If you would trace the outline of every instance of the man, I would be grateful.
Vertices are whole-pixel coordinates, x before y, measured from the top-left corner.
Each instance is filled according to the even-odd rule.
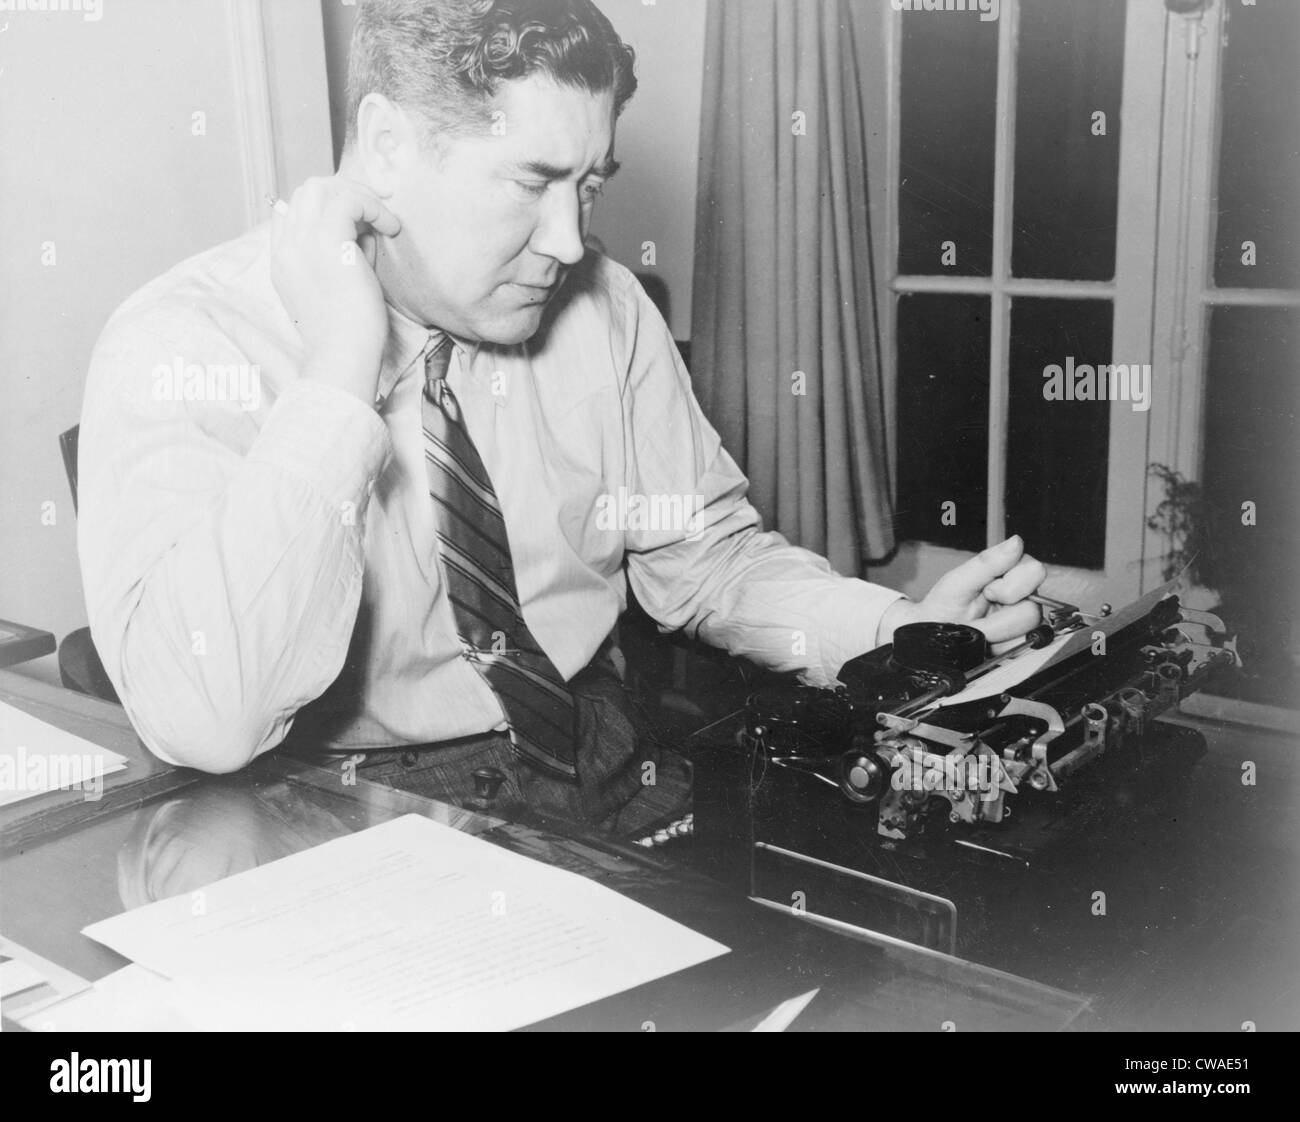
[[[638,735],[609,659],[609,637],[631,588],[657,622],[825,686],[849,658],[886,642],[900,623],[928,618],[978,622],[992,642],[1010,640],[1039,622],[1038,608],[1024,600],[1045,575],[1014,538],[953,571],[921,602],[832,572],[825,561],[761,529],[741,474],[700,412],[666,326],[628,271],[583,248],[596,197],[615,172],[615,120],[635,88],[631,52],[589,0],[374,0],[359,7],[350,62],[348,139],[338,175],[306,182],[268,225],[179,266],[132,297],[112,319],[93,356],[82,428],[80,549],[92,632],[108,673],[146,746],[164,759],[214,772],[232,771],[283,742],[357,758],[363,775],[445,798],[465,797],[476,769],[494,766],[505,776],[504,805],[523,803],[622,834],[636,834],[686,809],[689,773]],[[604,519],[618,495],[677,500],[678,520]],[[230,370],[256,374],[256,394],[232,395]]]

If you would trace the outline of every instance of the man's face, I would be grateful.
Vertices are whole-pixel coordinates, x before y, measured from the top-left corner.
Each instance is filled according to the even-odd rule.
[[[537,332],[546,306],[558,290],[568,268],[581,260],[596,195],[617,166],[613,163],[614,117],[612,92],[590,93],[535,76],[504,84],[491,105],[492,123],[486,135],[441,138],[437,145],[426,144],[404,161],[389,206],[402,222],[402,232],[385,245],[388,295],[416,320],[445,329],[464,340],[513,345]]]

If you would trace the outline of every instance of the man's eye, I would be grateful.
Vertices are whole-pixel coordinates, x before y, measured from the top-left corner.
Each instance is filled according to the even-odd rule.
[[[545,192],[549,184],[544,181],[516,181],[517,184],[526,195],[535,198],[540,198]]]
[[[582,190],[582,196],[584,200],[593,200],[603,194],[604,186],[604,182],[591,182],[583,185]]]

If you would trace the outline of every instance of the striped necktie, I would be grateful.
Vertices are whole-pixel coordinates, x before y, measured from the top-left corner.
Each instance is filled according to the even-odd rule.
[[[446,379],[453,346],[451,337],[432,338],[426,358],[426,384],[421,408],[430,491],[435,505],[437,543],[462,649],[501,701],[515,750],[548,772],[575,778],[574,703],[565,681],[533,636],[522,616],[505,523],[492,483],[463,422],[459,405]]]

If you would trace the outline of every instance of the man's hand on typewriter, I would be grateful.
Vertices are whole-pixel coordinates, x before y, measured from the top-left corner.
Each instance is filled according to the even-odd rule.
[[[940,578],[921,601],[899,600],[886,610],[878,629],[877,646],[891,642],[894,630],[902,625],[915,622],[950,622],[970,624],[982,630],[997,653],[1000,647],[1009,646],[1041,622],[1040,606],[1025,599],[1037,590],[1047,575],[1043,564],[1025,553],[1022,538],[1012,536],[951,570]]]

